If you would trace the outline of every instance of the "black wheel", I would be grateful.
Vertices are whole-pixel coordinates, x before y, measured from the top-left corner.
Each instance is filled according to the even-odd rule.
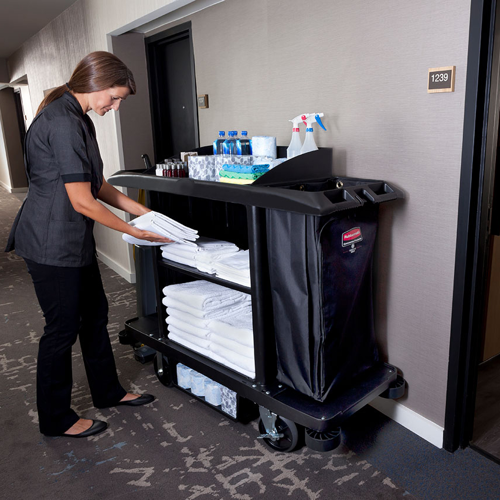
[[[169,365],[168,358],[162,355],[162,368],[159,368],[158,357],[161,355],[157,353],[154,359],[154,369],[158,379],[162,384],[168,387],[172,386],[172,381],[170,375]]]
[[[283,437],[275,440],[267,437],[263,439],[267,446],[276,451],[286,452],[290,452],[294,450],[299,446],[300,440],[300,434],[299,429],[295,423],[285,418],[277,416],[276,421],[276,430],[279,434],[283,434]],[[259,420],[259,430],[261,434],[267,434],[265,426],[261,418]]]
[[[340,427],[338,427],[331,431],[324,432],[320,432],[307,428],[305,430],[305,443],[307,447],[315,451],[322,452],[330,451],[338,447],[341,443],[341,431]]]
[[[131,335],[125,328],[124,330],[120,331],[118,335],[119,340],[120,344],[125,345],[132,345],[135,341],[135,340]]]
[[[388,399],[397,399],[401,397],[405,394],[406,386],[406,382],[404,378],[398,375],[396,381],[392,382],[389,388],[379,396]]]

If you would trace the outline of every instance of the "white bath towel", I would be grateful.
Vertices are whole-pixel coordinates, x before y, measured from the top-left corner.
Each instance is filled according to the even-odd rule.
[[[165,306],[174,308],[183,311],[201,319],[214,319],[224,317],[231,314],[236,313],[245,309],[251,307],[251,300],[249,295],[247,300],[222,309],[213,310],[211,311],[204,311],[190,306],[184,303],[170,297],[163,297],[162,302]]]
[[[177,255],[171,254],[163,250],[162,254],[162,258],[169,260],[191,267],[196,268],[195,261],[192,259],[187,259],[183,257],[181,257]]]
[[[208,339],[210,332],[210,330],[197,327],[174,316],[168,316],[166,319],[166,323],[174,327],[174,328],[178,328],[190,334],[200,338]]]
[[[194,245],[194,241],[198,238],[197,230],[187,227],[168,217],[157,212],[151,211],[129,222],[130,225],[139,229],[150,231],[175,241],[181,241],[187,245]],[[149,242],[145,240],[138,239],[130,235],[123,233],[122,238],[129,243],[140,245],[153,246],[164,245],[164,243]]]
[[[229,273],[220,272],[216,272],[216,276],[227,281],[239,284],[250,288],[251,286],[251,281],[250,277],[243,278],[237,275]]]
[[[211,320],[209,319],[202,319],[195,316],[179,309],[174,308],[170,307],[167,307],[166,312],[169,317],[174,317],[180,321],[191,324],[191,325],[200,329],[208,329],[208,325]]]
[[[174,334],[170,334],[169,337],[172,340],[182,345],[211,359],[250,378],[255,378],[255,371],[250,371],[246,370],[240,366],[236,365],[220,356],[212,352],[207,349],[204,349],[196,345],[181,337],[179,337]]]
[[[214,332],[218,335],[252,348],[254,347],[252,316],[252,309],[251,308],[241,311],[236,314],[228,315],[222,318],[210,320],[207,326],[209,330]]]
[[[169,339],[171,334],[183,338],[187,340],[193,344],[198,346],[204,349],[210,349],[210,345],[211,343],[209,339],[197,337],[197,336],[189,334],[189,333],[181,329],[175,327],[169,324],[168,328],[169,334]]]
[[[208,337],[211,342],[223,347],[237,354],[248,358],[254,361],[254,348],[246,346],[242,344],[229,339],[225,337],[221,336],[214,332],[210,332],[209,337]]]
[[[213,342],[210,345],[210,351],[220,356],[226,360],[239,367],[240,367],[246,371],[255,373],[255,364],[254,360],[236,353],[233,351]]]
[[[249,256],[249,250],[240,250],[240,251],[232,255],[227,256],[226,258],[222,260],[217,263],[217,268],[225,269],[230,270],[238,270],[242,271],[250,269]]]
[[[163,294],[178,301],[205,312],[221,309],[249,300],[249,295],[241,292],[224,287],[220,285],[203,280],[198,280],[181,284],[169,285],[163,288]]]
[[[194,261],[194,257],[196,253],[196,247],[189,245],[185,245],[181,243],[174,243],[166,245],[161,247],[162,252],[166,252],[173,255],[176,255],[185,259],[190,259]]]

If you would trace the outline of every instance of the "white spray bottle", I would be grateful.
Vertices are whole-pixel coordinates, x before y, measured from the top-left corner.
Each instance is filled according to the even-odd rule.
[[[300,115],[289,121],[293,123],[292,136],[290,144],[287,150],[287,158],[289,159],[299,155],[301,153],[302,143],[300,137],[300,131],[299,126],[301,122],[305,122],[303,118],[306,115]]]
[[[306,134],[305,139],[300,152],[302,154],[311,151],[317,150],[318,148],[315,142],[313,134],[313,130],[312,126],[316,121],[326,132],[326,129],[322,123],[321,118],[325,115],[322,113],[312,113],[314,114],[302,115],[303,120],[306,124]]]

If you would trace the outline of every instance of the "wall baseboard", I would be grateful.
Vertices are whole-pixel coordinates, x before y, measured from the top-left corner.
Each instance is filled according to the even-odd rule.
[[[0,185],[4,188],[10,193],[25,193],[28,191],[28,187],[13,188],[9,185],[2,181],[0,181]]]
[[[108,256],[97,250],[98,258],[105,264],[116,272],[130,283],[135,285],[136,281],[136,273],[134,272],[132,273],[123,268],[122,266]]]
[[[430,443],[439,448],[443,448],[444,429],[428,419],[418,414],[412,410],[395,401],[378,397],[370,403],[372,407]]]

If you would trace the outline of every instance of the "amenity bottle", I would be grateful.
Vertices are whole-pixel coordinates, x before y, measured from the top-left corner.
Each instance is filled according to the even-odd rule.
[[[238,154],[237,153],[236,140],[237,142],[236,136],[237,132],[235,131],[231,131],[229,132],[228,133],[229,138],[225,140],[223,144],[223,155],[229,156],[234,155]]]

